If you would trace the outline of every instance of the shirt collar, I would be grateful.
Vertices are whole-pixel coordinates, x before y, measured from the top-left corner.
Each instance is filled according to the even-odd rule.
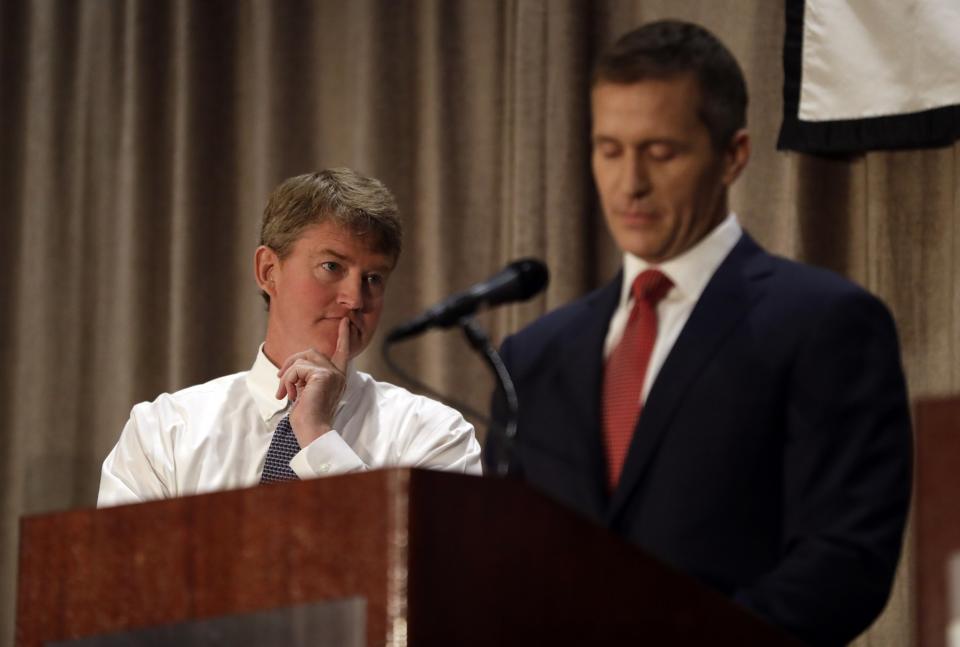
[[[264,421],[268,421],[278,413],[288,409],[288,398],[279,399],[275,397],[280,381],[276,373],[279,369],[265,354],[261,343],[254,363],[246,377],[246,383],[260,415]],[[349,394],[356,389],[350,387],[355,385],[357,378],[356,371],[351,360],[346,367],[346,379],[347,385],[343,396],[338,406],[338,411],[345,405]]]
[[[742,229],[735,214],[731,212],[726,218],[698,243],[683,253],[659,265],[655,265],[629,253],[625,253],[623,264],[624,280],[621,287],[621,307],[632,300],[631,287],[637,276],[646,269],[656,267],[665,273],[675,285],[666,296],[664,300],[687,299],[697,300],[702,293],[713,274],[741,237]]]
[[[275,397],[280,382],[277,373],[279,368],[268,359],[263,350],[263,345],[261,343],[254,363],[247,375],[246,380],[248,388],[260,414],[263,420],[267,421],[279,412],[285,410],[288,404],[287,398],[279,399]]]

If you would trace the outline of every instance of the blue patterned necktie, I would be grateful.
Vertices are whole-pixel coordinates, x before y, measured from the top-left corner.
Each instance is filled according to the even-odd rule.
[[[301,449],[290,424],[288,414],[283,417],[277,426],[268,449],[260,481],[261,484],[271,482],[299,480],[296,474],[289,465],[290,461]]]

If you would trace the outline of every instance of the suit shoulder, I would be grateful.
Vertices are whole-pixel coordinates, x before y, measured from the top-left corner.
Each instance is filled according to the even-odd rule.
[[[775,271],[775,277],[781,280],[796,283],[800,288],[805,286],[811,289],[834,291],[861,291],[865,289],[834,271],[783,257],[771,254],[770,258]]]
[[[892,321],[892,316],[886,304],[877,296],[855,282],[833,271],[777,256],[771,256],[773,270],[771,278],[771,291],[786,310],[794,311],[802,319],[808,317],[829,316],[830,312],[846,311],[857,311],[869,317]]]
[[[588,295],[561,306],[544,314],[515,333],[510,337],[527,342],[537,339],[545,339],[561,333],[587,309]]]
[[[598,318],[607,321],[616,302],[611,297],[615,298],[619,283],[619,278],[612,283],[605,286],[545,314],[504,340],[503,349],[505,354],[532,360],[558,348],[572,337],[580,334],[586,322],[595,322]]]

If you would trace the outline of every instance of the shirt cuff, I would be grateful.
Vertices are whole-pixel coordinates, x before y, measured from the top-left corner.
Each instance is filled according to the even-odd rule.
[[[296,454],[290,462],[290,466],[300,479],[307,479],[330,475],[361,471],[365,471],[368,467],[335,430],[331,430],[316,439]]]

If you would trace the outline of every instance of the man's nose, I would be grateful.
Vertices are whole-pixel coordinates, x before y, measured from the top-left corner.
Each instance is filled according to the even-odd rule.
[[[363,304],[363,278],[359,276],[348,276],[339,284],[338,303],[351,310],[362,310]]]
[[[645,161],[640,153],[635,151],[632,151],[624,156],[624,161],[620,180],[622,189],[624,193],[630,196],[641,196],[647,193],[650,189],[650,182],[649,171]]]

